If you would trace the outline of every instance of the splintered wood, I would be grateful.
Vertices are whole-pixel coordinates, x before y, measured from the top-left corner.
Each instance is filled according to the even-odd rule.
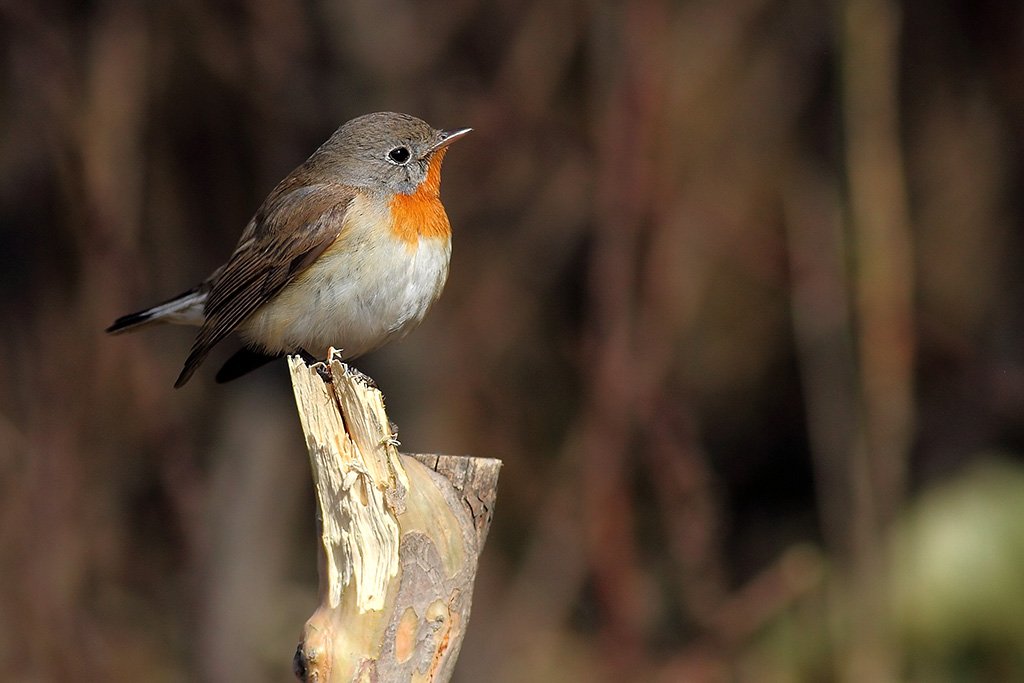
[[[450,679],[469,617],[477,561],[491,520],[500,462],[493,459],[399,453],[384,408],[382,395],[366,377],[332,357],[328,362],[309,366],[298,356],[288,357],[291,377],[309,454],[318,505],[319,605],[306,623],[294,662],[296,674],[303,681],[331,682],[372,681],[446,682]]]

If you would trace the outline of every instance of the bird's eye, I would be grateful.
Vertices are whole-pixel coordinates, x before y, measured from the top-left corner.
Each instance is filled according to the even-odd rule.
[[[392,149],[388,154],[388,159],[397,164],[404,164],[410,157],[410,152],[408,148],[402,146]]]

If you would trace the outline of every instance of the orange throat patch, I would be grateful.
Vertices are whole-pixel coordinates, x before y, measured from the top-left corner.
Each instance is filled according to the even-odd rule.
[[[409,244],[414,244],[421,238],[447,238],[450,234],[450,223],[440,199],[439,193],[441,165],[446,149],[442,148],[435,153],[431,159],[426,178],[412,195],[396,194],[390,202],[391,230],[392,234]]]

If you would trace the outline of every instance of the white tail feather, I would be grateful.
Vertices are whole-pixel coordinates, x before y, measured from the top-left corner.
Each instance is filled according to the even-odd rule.
[[[107,331],[113,334],[117,334],[134,330],[154,324],[166,323],[201,326],[204,320],[203,310],[207,297],[207,292],[197,289],[185,293],[173,299],[136,313],[123,316],[113,323]]]

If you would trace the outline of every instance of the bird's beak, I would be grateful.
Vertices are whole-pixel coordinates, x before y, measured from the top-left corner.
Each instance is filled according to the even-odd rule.
[[[428,151],[431,153],[446,147],[453,142],[463,137],[467,134],[472,131],[472,128],[461,128],[441,131],[441,137]]]

